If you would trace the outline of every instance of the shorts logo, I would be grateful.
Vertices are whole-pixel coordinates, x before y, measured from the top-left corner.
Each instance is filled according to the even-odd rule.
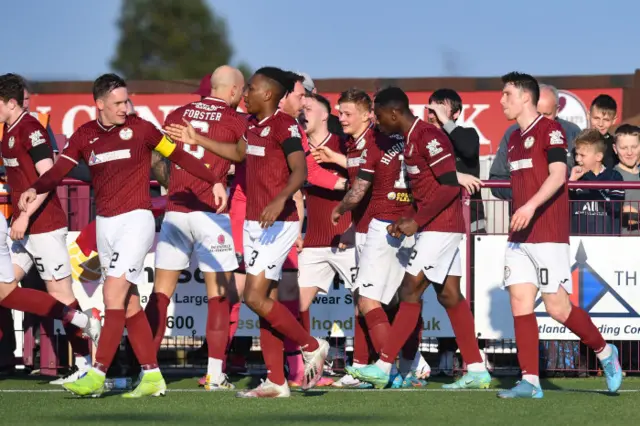
[[[62,268],[63,264],[58,265],[56,268],[53,269],[57,272]]]
[[[362,287],[366,288],[373,287],[373,284],[369,283],[364,283],[363,282]]]
[[[128,269],[129,273],[132,273],[136,271],[136,268],[130,268]]]
[[[271,265],[267,266],[268,269],[270,270],[274,269],[276,265]]]
[[[507,280],[510,276],[510,268],[507,266],[505,266],[504,269],[504,279]]]
[[[533,136],[529,136],[524,142],[524,146],[526,149],[530,149],[534,144],[535,140]]]
[[[130,140],[133,136],[133,130],[130,128],[124,128],[126,129],[122,129],[119,133],[120,138],[123,140]]]
[[[12,149],[15,143],[15,137],[13,136],[12,135],[9,139],[8,143],[8,147],[11,149]]]
[[[217,244],[210,247],[210,252],[214,252],[218,253],[225,252],[230,252],[234,251],[234,246],[233,248],[232,244],[228,244],[227,245],[225,236],[223,234],[219,234],[217,238]]]

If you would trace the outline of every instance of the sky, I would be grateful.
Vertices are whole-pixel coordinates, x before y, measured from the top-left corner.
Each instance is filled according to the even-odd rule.
[[[498,76],[515,69],[538,76],[606,74],[630,74],[640,67],[640,48],[638,26],[640,2],[636,0],[610,0],[605,3],[580,0],[539,0],[519,3],[505,0],[397,0],[387,3],[359,0],[332,0],[314,1],[208,0],[208,4],[227,21],[230,40],[235,52],[234,61],[245,61],[254,68],[266,65],[307,72],[314,78],[363,77],[387,77]],[[4,2],[2,10],[4,42],[0,73],[16,72],[31,80],[92,80],[102,73],[111,71],[109,63],[114,54],[118,38],[117,21],[121,5],[119,0],[24,0]]]

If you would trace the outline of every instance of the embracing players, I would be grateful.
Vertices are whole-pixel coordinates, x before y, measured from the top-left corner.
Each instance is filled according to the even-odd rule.
[[[208,365],[205,386],[205,390],[232,389],[222,369],[226,354],[230,317],[230,304],[227,292],[233,292],[232,272],[238,267],[234,247],[229,216],[225,214],[227,195],[225,182],[231,163],[199,146],[194,146],[178,143],[178,147],[201,161],[211,172],[218,183],[214,186],[198,178],[176,165],[172,167],[169,181],[167,210],[165,214],[155,254],[155,277],[154,290],[145,309],[151,325],[157,350],[159,350],[166,327],[167,310],[182,270],[188,268],[193,252],[197,255],[198,267],[204,274],[208,300],[208,316],[206,326]],[[172,123],[181,124],[185,118],[200,133],[213,139],[234,144],[242,137],[246,129],[246,120],[236,112],[244,87],[244,78],[240,70],[227,66],[221,66],[212,74],[210,96],[176,109],[165,119],[165,126]]]
[[[246,272],[247,276],[244,293],[244,301],[260,318],[260,333],[263,355],[269,372],[267,380],[255,389],[237,393],[238,397],[289,397],[290,391],[282,371],[283,336],[289,338],[302,348],[305,365],[303,388],[307,389],[314,386],[322,377],[323,366],[328,350],[328,342],[312,337],[299,323],[286,307],[277,301],[276,289],[286,257],[299,234],[299,219],[292,197],[303,185],[307,175],[305,157],[302,147],[299,126],[293,118],[278,110],[279,101],[288,92],[293,90],[294,82],[288,73],[278,68],[264,67],[255,72],[249,82],[244,99],[247,110],[251,115],[245,137],[235,145],[217,142],[197,134],[191,125],[185,126],[173,125],[166,127],[169,133],[190,144],[196,143],[222,157],[239,163],[246,157],[246,186],[247,208],[243,240]]]
[[[399,88],[392,87],[380,91],[375,97],[375,113],[381,129],[388,134],[406,134],[406,140],[403,153],[406,173],[411,183],[411,189],[418,210],[403,209],[404,217],[396,218],[395,222],[384,229],[391,235],[386,238],[415,236],[415,244],[406,267],[400,290],[400,307],[390,331],[386,331],[388,337],[378,349],[380,358],[375,364],[360,368],[348,367],[348,372],[354,377],[371,383],[378,387],[384,387],[389,381],[395,360],[400,350],[415,329],[421,315],[421,297],[429,284],[434,284],[440,302],[447,310],[463,359],[467,365],[468,373],[456,383],[444,386],[451,389],[470,388],[488,388],[491,380],[482,360],[476,340],[473,319],[469,306],[460,291],[461,263],[459,252],[459,245],[463,238],[464,228],[459,184],[455,167],[455,159],[451,142],[441,130],[415,117],[411,112],[407,95]],[[359,282],[363,284],[376,278],[372,277]]]
[[[149,167],[152,150],[156,151],[211,185],[219,183],[205,166],[162,134],[153,124],[136,116],[126,114],[128,93],[125,81],[115,74],[104,74],[93,83],[93,94],[99,118],[82,125],[70,138],[57,162],[21,195],[19,208],[28,211],[39,195],[53,191],[68,172],[83,158],[91,170],[92,182],[96,195],[97,218],[96,223],[98,253],[105,277],[103,291],[105,310],[104,324],[94,366],[80,380],[62,385],[69,391],[82,396],[100,396],[104,391],[105,375],[118,349],[125,326],[133,349],[143,369],[143,376],[138,386],[131,392],[122,395],[126,398],[165,395],[166,385],[158,367],[153,337],[145,312],[141,309],[139,295],[136,286],[144,281],[144,258],[152,246],[155,236],[155,225],[152,213],[149,186]]]

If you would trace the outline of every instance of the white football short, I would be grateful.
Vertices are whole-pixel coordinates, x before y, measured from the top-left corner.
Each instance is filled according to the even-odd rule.
[[[426,231],[415,235],[416,241],[406,268],[406,272],[417,277],[420,271],[424,272],[426,278],[432,283],[439,284],[443,284],[448,275],[458,276],[462,276],[462,268],[459,247],[464,235],[460,233],[436,232]]]
[[[504,279],[504,286],[527,283],[534,283],[542,293],[556,293],[561,285],[570,295],[572,291],[570,244],[560,243],[513,243],[509,242],[505,254]]]
[[[355,233],[355,254],[356,262],[359,263],[359,260],[363,250],[367,235],[366,233]]]
[[[394,238],[388,234],[387,229],[389,223],[373,219],[370,224],[361,255],[356,283],[354,289],[358,289],[359,295],[375,300],[383,304],[389,304],[393,299],[403,279],[406,267],[414,242],[414,237]]]
[[[20,267],[27,274],[34,265],[43,281],[49,281],[53,279],[58,280],[65,278],[71,275],[71,268],[70,259],[67,247],[67,237],[68,231],[66,227],[49,232],[34,234],[26,234],[22,240],[13,241],[7,235],[7,243],[10,248],[12,263]]]
[[[231,222],[228,215],[221,215],[210,212],[193,211],[188,213],[172,211],[165,213],[155,254],[155,268],[177,271],[188,268],[190,264],[190,258],[195,250],[199,269],[203,272],[223,272],[236,270],[238,266],[231,231]]]
[[[300,225],[298,221],[292,222],[278,221],[274,222],[272,226],[266,229],[262,229],[258,221],[251,221],[245,220],[243,231],[244,260],[246,273],[256,276],[265,270],[265,275],[267,279],[276,281],[281,279],[283,266],[291,249],[295,242],[300,232]]]
[[[347,288],[351,289],[357,273],[355,258],[355,248],[352,247],[345,250],[341,250],[334,247],[314,247],[310,248],[304,248],[298,257],[299,276],[298,281],[300,288],[306,288],[317,287],[321,293],[327,294],[333,283],[336,274],[339,274]]]
[[[0,218],[0,283],[11,283],[15,281],[15,277],[8,240],[8,229],[7,222],[4,218]]]
[[[146,283],[144,272],[144,261],[147,254],[153,245],[155,234],[155,221],[151,211],[138,209],[115,216],[109,217],[98,216],[96,220],[97,247],[104,279],[108,276],[117,277],[125,276],[130,283],[137,285]]]

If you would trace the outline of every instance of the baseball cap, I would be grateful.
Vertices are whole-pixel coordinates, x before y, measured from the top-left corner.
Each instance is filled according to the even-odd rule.
[[[208,74],[203,77],[200,82],[199,87],[196,91],[192,92],[194,94],[201,95],[199,96],[206,97],[211,95],[211,78],[212,74]]]
[[[315,89],[315,85],[309,74],[302,72],[296,72],[296,73],[304,78],[303,83],[302,81],[303,86],[307,92],[313,92]]]

